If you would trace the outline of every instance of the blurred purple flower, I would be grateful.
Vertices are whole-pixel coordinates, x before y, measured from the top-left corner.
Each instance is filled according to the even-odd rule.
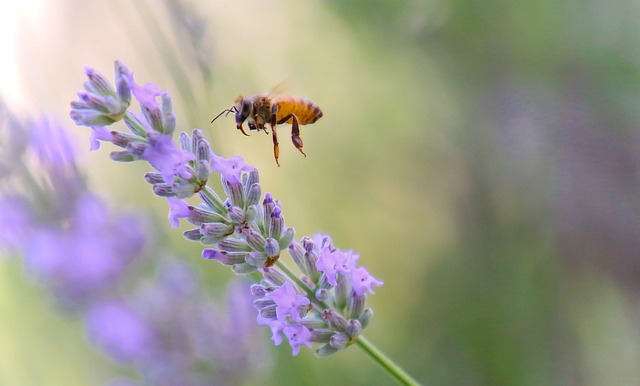
[[[185,385],[242,384],[254,369],[264,365],[264,351],[257,326],[250,322],[255,314],[246,284],[234,283],[229,286],[227,293],[229,305],[224,308],[213,302],[200,288],[196,277],[191,267],[185,263],[164,260],[155,279],[141,282],[134,292],[127,295],[120,301],[110,301],[93,308],[89,313],[86,322],[87,333],[91,340],[113,358],[121,362],[129,362],[142,375],[148,384],[163,386]]]
[[[142,251],[146,237],[145,233],[139,220],[132,216],[113,217],[108,211],[105,204],[94,196],[87,194],[76,203],[75,211],[66,226],[38,226],[31,235],[29,244],[25,246],[25,259],[29,271],[49,285],[63,299],[77,303],[83,303],[111,288],[116,278],[125,273],[128,266]]]
[[[60,167],[73,165],[75,168],[76,156],[75,151],[70,138],[63,127],[46,119],[41,119],[40,121],[30,126],[31,130],[30,145],[41,164],[47,167]]]
[[[191,338],[199,355],[216,362],[217,378],[221,384],[239,384],[248,369],[259,369],[269,366],[264,337],[261,330],[255,322],[256,312],[249,289],[249,283],[243,280],[233,280],[227,285],[225,307],[220,304],[213,308],[201,318],[200,328],[189,329]],[[235,347],[229,351],[228,347]]]
[[[120,302],[111,300],[93,305],[89,310],[86,317],[87,333],[90,341],[98,346],[110,356],[121,363],[147,363],[152,359],[155,349],[155,338],[147,321],[143,320],[132,308]]]
[[[105,386],[143,386],[143,384],[134,380],[125,378],[118,378],[108,382]]]
[[[28,271],[49,287],[64,305],[83,305],[113,287],[113,281],[125,272],[127,267],[142,251],[146,235],[139,220],[131,216],[112,216],[102,201],[87,191],[82,174],[77,167],[73,145],[67,133],[58,125],[44,119],[28,126],[30,140],[23,156],[29,168],[23,168],[14,176],[24,180],[29,188],[25,194],[16,189],[0,196],[0,221],[5,231],[0,239],[18,252],[23,254]]]
[[[3,232],[0,232],[0,249],[9,249],[11,250],[19,248],[27,242],[29,234],[29,230],[34,223],[35,219],[30,207],[25,198],[16,194],[11,194],[0,197],[0,228]]]

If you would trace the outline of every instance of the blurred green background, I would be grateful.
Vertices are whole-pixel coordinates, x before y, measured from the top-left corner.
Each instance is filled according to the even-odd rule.
[[[12,107],[25,114],[49,114],[63,121],[76,135],[91,185],[123,211],[139,207],[153,211],[162,224],[167,210],[165,201],[153,196],[142,178],[144,165],[111,163],[105,150],[88,153],[89,131],[68,119],[69,104],[84,81],[83,65],[90,66],[113,79],[113,60],[123,60],[140,83],[153,82],[171,93],[180,132],[202,127],[218,155],[239,155],[260,170],[263,188],[281,201],[288,226],[296,227],[297,239],[318,232],[330,233],[339,249],[354,249],[370,272],[385,282],[368,301],[376,316],[364,335],[425,385],[640,385],[640,120],[640,4],[636,1],[484,1],[453,0],[343,1],[111,1],[0,1],[1,94]],[[20,260],[0,260],[0,385],[96,385],[126,371],[86,344],[80,321],[57,314],[45,292],[24,275]],[[281,130],[281,168],[274,164],[270,138],[259,133],[247,138],[235,130],[232,116],[208,123],[239,95],[267,91],[284,80],[290,94],[306,96],[321,105],[325,117],[301,131],[307,157],[303,158],[289,142],[286,128]],[[287,344],[273,348],[274,364],[263,385],[392,384],[392,380],[356,347],[321,360],[305,349],[294,359]],[[200,259],[200,249],[165,224],[166,248],[176,250],[196,265],[214,294],[232,275],[226,267]]]

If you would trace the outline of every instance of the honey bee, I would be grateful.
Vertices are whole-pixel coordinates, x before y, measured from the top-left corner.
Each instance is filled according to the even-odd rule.
[[[299,125],[313,124],[322,117],[323,113],[318,105],[304,97],[281,95],[272,95],[272,93],[264,93],[248,96],[239,96],[232,107],[224,110],[210,122],[212,123],[223,114],[235,113],[235,119],[237,127],[244,135],[249,136],[242,126],[246,120],[250,130],[263,131],[268,134],[265,124],[269,124],[271,128],[274,156],[277,165],[280,166],[278,161],[279,155],[279,147],[276,129],[276,125],[287,123],[292,125],[291,132],[291,138],[295,147],[306,157],[303,149],[303,143],[300,137]]]

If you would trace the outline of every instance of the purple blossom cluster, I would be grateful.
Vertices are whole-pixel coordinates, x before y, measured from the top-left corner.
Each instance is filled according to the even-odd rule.
[[[127,162],[138,160],[146,160],[157,172],[149,175],[148,180],[158,187],[156,193],[162,192],[167,196],[188,197],[205,185],[210,173],[210,152],[208,144],[201,134],[195,133],[190,139],[184,132],[180,138],[183,148],[178,147],[172,138],[176,125],[176,118],[173,113],[171,99],[167,92],[150,83],[141,86],[134,81],[133,74],[123,65],[116,60],[115,65],[116,88],[112,87],[104,76],[90,68],[84,69],[88,79],[84,85],[84,91],[78,92],[78,100],[71,102],[71,118],[79,125],[89,126],[92,130],[91,149],[96,151],[100,146],[100,141],[108,141],[125,150],[111,153],[111,158],[116,161]],[[105,127],[121,120],[125,123],[130,132],[126,133],[110,130]],[[140,113],[136,114],[129,109],[132,95],[140,104]]]
[[[124,379],[114,382],[122,384],[150,384],[164,386],[195,386],[215,384],[242,384],[253,374],[253,370],[267,367],[258,327],[250,321],[255,315],[247,283],[235,282],[227,290],[227,306],[214,301],[203,290],[189,264],[164,256],[164,252],[152,251],[144,221],[138,216],[113,214],[102,199],[88,191],[78,165],[74,148],[66,131],[49,121],[21,122],[0,108],[0,137],[15,141],[16,146],[0,147],[0,164],[7,165],[12,162],[14,167],[0,179],[0,246],[3,251],[23,257],[28,273],[55,296],[58,304],[84,318],[88,338],[108,356],[136,371],[142,380]],[[154,278],[140,276],[141,271],[158,270]],[[147,250],[155,259],[142,259]]]
[[[197,227],[184,232],[185,239],[199,242],[206,246],[202,253],[203,257],[232,267],[233,273],[245,275],[256,271],[263,275],[262,281],[251,288],[259,312],[258,323],[271,327],[274,344],[281,344],[283,335],[290,343],[296,356],[301,345],[311,347],[313,342],[324,343],[316,352],[320,356],[330,355],[353,344],[371,319],[372,311],[365,307],[366,293],[383,284],[357,263],[358,255],[336,249],[328,236],[304,237],[301,245],[293,241],[295,234],[294,229],[286,226],[280,202],[267,193],[263,197],[258,171],[238,157],[226,158],[214,154],[200,129],[194,129],[191,134],[181,133],[179,137],[180,148],[170,139],[176,124],[168,94],[151,83],[141,87],[133,81],[133,77],[121,63],[116,62],[116,87],[106,86],[106,79],[90,68],[85,71],[89,79],[83,92],[77,93],[80,99],[71,103],[71,115],[77,124],[92,127],[94,140],[108,141],[126,150],[112,153],[111,158],[118,161],[146,160],[157,172],[146,173],[145,180],[153,186],[154,194],[168,198],[170,224],[176,228],[182,218]],[[210,172],[220,173],[225,197],[221,196],[207,184]],[[301,273],[298,277],[280,259],[282,251],[288,251]],[[131,133],[106,130],[104,126],[109,125],[122,119]],[[131,94],[140,103],[142,115],[136,115],[128,110]],[[190,205],[185,199],[197,194],[201,201],[196,205]]]
[[[317,355],[324,356],[332,354],[347,347],[355,341],[363,329],[367,327],[372,317],[372,309],[364,307],[367,292],[373,293],[372,287],[384,284],[370,275],[364,267],[356,265],[356,260],[360,257],[351,251],[342,251],[334,247],[331,239],[328,235],[318,234],[311,238],[306,237],[302,239],[302,245],[294,242],[289,246],[289,252],[303,276],[295,284],[287,280],[281,271],[276,268],[263,268],[264,279],[259,283],[252,286],[252,293],[255,299],[255,306],[259,311],[258,320],[259,324],[269,326],[272,331],[272,339],[277,346],[281,343],[283,334],[288,340],[296,356],[301,345],[311,346],[312,342],[325,344],[316,350]]]
[[[156,279],[142,282],[128,295],[93,303],[87,314],[87,333],[90,340],[118,362],[136,367],[144,377],[145,384],[168,386],[202,386],[214,384],[240,384],[251,375],[250,369],[266,367],[264,352],[256,326],[247,322],[247,314],[252,314],[251,298],[247,296],[248,284],[240,281],[232,282],[227,291],[226,306],[214,302],[203,292],[191,267],[185,263],[166,259],[159,267]]]

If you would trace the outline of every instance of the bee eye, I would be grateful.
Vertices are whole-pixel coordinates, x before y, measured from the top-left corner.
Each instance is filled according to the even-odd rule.
[[[235,113],[236,122],[239,123],[244,122],[250,114],[251,104],[249,101],[245,100],[241,102],[241,104],[239,108],[236,107],[236,115]]]
[[[242,103],[242,113],[246,115],[250,114],[249,113],[251,108],[251,104],[248,100],[244,100]]]

